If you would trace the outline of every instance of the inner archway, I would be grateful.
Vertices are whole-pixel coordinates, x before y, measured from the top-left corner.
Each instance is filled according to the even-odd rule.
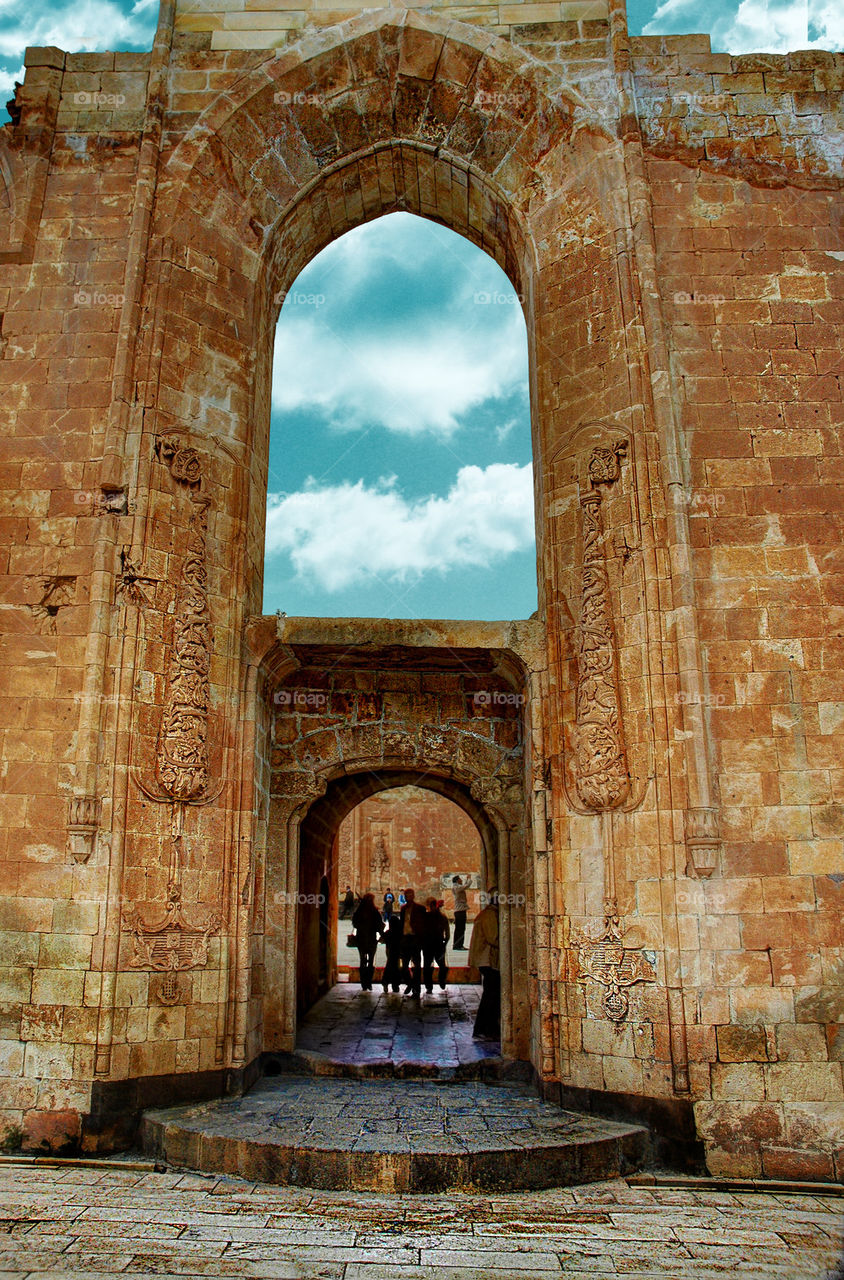
[[[306,815],[300,830],[297,953],[297,1049],[343,1064],[397,1066],[412,1063],[432,1068],[465,1068],[501,1054],[501,1036],[487,1027],[482,1040],[473,1035],[481,991],[479,971],[468,964],[474,921],[489,902],[486,890],[496,880],[500,842],[495,824],[466,790],[451,779],[409,774],[383,776],[373,772],[336,781]],[[315,984],[324,936],[312,926],[315,909],[321,922],[329,907],[337,926],[328,980]],[[367,970],[367,950],[358,946],[367,926],[378,939]],[[512,984],[507,981],[505,999],[512,1004]],[[321,893],[312,894],[318,876]]]

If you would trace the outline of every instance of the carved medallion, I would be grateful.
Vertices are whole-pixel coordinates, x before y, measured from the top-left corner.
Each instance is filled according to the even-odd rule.
[[[128,962],[131,967],[149,969],[159,972],[180,971],[204,966],[208,960],[208,938],[219,931],[222,918],[215,912],[207,914],[205,920],[192,920],[186,914],[181,902],[181,891],[178,885],[171,883],[168,890],[168,902],[163,916],[157,920],[147,919],[139,908],[133,907],[124,912],[123,927],[134,935],[134,952]]]
[[[606,915],[602,933],[593,939],[585,934],[573,937],[578,982],[585,983],[591,980],[606,988],[602,998],[602,1008],[608,1018],[615,1022],[624,1021],[629,1011],[628,988],[638,983],[656,981],[656,971],[653,963],[643,950],[625,948],[623,940],[623,932],[619,927],[619,917],[610,910]]]

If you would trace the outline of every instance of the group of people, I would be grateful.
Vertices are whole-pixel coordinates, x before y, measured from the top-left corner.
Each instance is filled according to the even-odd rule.
[[[433,992],[434,967],[438,969],[438,981],[441,989],[445,990],[447,979],[446,947],[450,937],[450,925],[437,899],[430,897],[424,907],[415,901],[415,891],[410,888],[404,891],[404,903],[396,913],[391,908],[386,916],[375,906],[374,893],[365,894],[353,915],[354,941],[360,955],[360,980],[363,991],[372,990],[376,948],[382,939],[386,949],[386,958],[382,978],[383,989],[398,993],[403,981],[406,987],[405,994],[420,995],[423,980],[427,993]]]
[[[388,890],[381,910],[376,906],[374,893],[365,893],[352,914],[353,942],[359,953],[360,980],[362,991],[372,991],[377,946],[382,940],[387,951],[382,977],[383,990],[399,993],[401,985],[405,984],[405,994],[420,998],[423,983],[428,994],[433,992],[435,968],[439,988],[445,991],[448,975],[447,948],[451,933],[450,923],[443,910],[443,902],[431,897],[424,906],[416,901],[415,891],[410,887],[401,893],[397,912],[393,894]],[[468,964],[479,969],[482,982],[482,993],[473,1032],[474,1038],[498,1040],[500,1035],[500,989],[498,903],[497,894],[493,889],[487,896],[487,904],[474,921],[468,957]],[[463,950],[468,908],[465,887],[458,875],[452,881],[455,933],[453,950]]]

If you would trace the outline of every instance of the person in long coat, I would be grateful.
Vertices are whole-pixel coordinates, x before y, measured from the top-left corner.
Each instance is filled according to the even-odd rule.
[[[426,913],[424,907],[415,901],[415,891],[411,888],[404,890],[405,902],[399,915],[402,933],[401,951],[402,967],[402,979],[406,984],[405,994],[412,994],[418,997],[421,991],[421,967],[422,939]]]
[[[362,990],[371,992],[374,969],[375,954],[379,939],[383,931],[383,925],[380,913],[375,905],[374,894],[368,892],[363,897],[352,918],[352,922],[355,932],[355,945],[359,951],[360,981]]]
[[[500,998],[499,923],[497,890],[493,889],[489,893],[487,906],[479,913],[474,922],[468,957],[469,965],[479,969],[482,982],[482,993],[473,1030],[473,1038],[500,1040]]]
[[[390,986],[395,994],[400,991],[401,970],[402,925],[398,915],[393,913],[386,925],[383,936],[386,952],[386,961],[382,975],[383,990],[386,994]]]

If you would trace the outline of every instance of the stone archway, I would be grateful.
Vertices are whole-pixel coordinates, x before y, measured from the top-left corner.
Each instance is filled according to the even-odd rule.
[[[524,972],[531,985],[530,1055],[545,1079],[560,1080],[567,1051],[558,959],[563,878],[549,857],[551,821],[558,821],[560,848],[569,840],[563,791],[555,782],[564,748],[559,699],[546,696],[571,682],[566,649],[552,649],[555,668],[547,677],[543,624],[570,625],[559,590],[561,557],[571,569],[577,558],[576,540],[552,549],[559,528],[547,500],[576,421],[601,414],[629,418],[630,369],[639,357],[619,269],[619,231],[626,226],[620,146],[558,76],[550,92],[544,67],[533,56],[469,27],[426,16],[383,12],[362,16],[282,54],[259,55],[195,120],[191,128],[164,137],[150,232],[141,348],[134,354],[144,401],[137,425],[139,487],[147,507],[138,527],[145,545],[168,544],[170,577],[177,582],[185,560],[173,539],[174,492],[200,525],[213,628],[204,636],[206,661],[215,668],[189,722],[190,742],[158,740],[170,693],[166,680],[153,683],[140,720],[124,774],[139,757],[154,764],[171,747],[196,759],[197,801],[190,811],[190,839],[172,839],[172,865],[195,903],[220,912],[217,982],[206,981],[215,1062],[240,1070],[254,1060],[262,1045],[260,971],[262,859],[271,812],[266,650],[258,614],[262,574],[273,328],[283,293],[307,261],[334,237],[368,219],[401,207],[442,222],[480,245],[503,266],[523,300],[528,326],[533,415],[540,609],[524,702],[530,705],[531,744],[522,784],[531,794],[531,902],[537,903]],[[149,840],[169,841],[182,798],[129,787],[113,831],[114,849],[130,882],[154,887],[144,912],[166,897],[172,867],[146,877]],[[122,638],[140,671],[155,667],[170,601],[163,590],[143,633],[131,624]],[[113,1017],[103,1010],[99,1070],[109,1072]],[[119,957],[105,953],[115,972],[103,986],[112,1002]],[[219,849],[217,875],[210,874],[202,849]],[[125,552],[130,566],[144,556],[140,545]],[[125,446],[116,440],[105,451],[117,459]],[[419,645],[418,628],[408,627],[409,644]]]
[[[407,786],[417,786],[446,798],[468,815],[476,827],[481,840],[484,884],[497,883],[502,844],[509,857],[509,844],[499,816],[498,821],[473,797],[469,788],[451,777],[424,768],[413,770],[389,769],[368,769],[339,775],[327,783],[325,794],[313,802],[298,827],[299,890],[296,933],[296,1008],[302,1014],[334,981],[333,973],[314,987],[314,920],[323,909],[321,886],[323,879],[329,886],[329,903],[332,907],[338,898],[337,866],[334,856],[335,842],[342,820],[363,801],[380,792]],[[510,976],[504,1000],[511,1000]],[[272,985],[272,975],[267,974],[268,987]],[[505,913],[513,903],[504,906]],[[329,962],[329,971],[335,967]]]
[[[340,822],[357,804],[377,792],[410,783],[434,791],[457,804],[474,821],[482,841],[486,866],[507,898],[501,914],[502,1014],[502,1053],[513,1058],[529,1058],[532,1011],[529,1006],[530,938],[535,897],[526,855],[529,825],[524,780],[526,667],[517,653],[476,646],[435,649],[407,644],[343,646],[298,644],[288,647],[287,669],[275,686],[268,742],[270,758],[270,805],[265,862],[258,875],[257,913],[264,944],[262,1047],[271,1050],[294,1048],[297,1017],[320,993],[313,962],[318,942],[318,888],[324,876],[332,883],[332,847]],[[336,893],[331,888],[332,928],[336,923]]]

